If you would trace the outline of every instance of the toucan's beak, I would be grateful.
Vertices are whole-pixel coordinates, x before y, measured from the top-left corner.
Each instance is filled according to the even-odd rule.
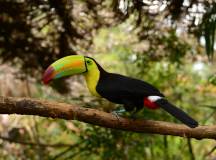
[[[87,70],[85,62],[85,60],[84,56],[80,55],[73,55],[71,56],[67,56],[60,59],[51,64],[46,70],[43,76],[43,79],[42,79],[45,84],[48,84],[52,79],[56,79],[59,78],[76,74],[78,74],[86,72]]]

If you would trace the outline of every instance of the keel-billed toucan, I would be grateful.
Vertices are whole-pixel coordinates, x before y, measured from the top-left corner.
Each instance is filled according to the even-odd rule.
[[[167,101],[164,96],[160,91],[150,84],[146,82],[136,79],[113,73],[110,73],[106,71],[92,58],[86,56],[78,55],[70,55],[72,56],[67,56],[60,59],[55,62],[48,67],[43,76],[43,82],[47,83],[53,79],[59,78],[76,74],[83,74],[86,80],[88,88],[92,95],[104,98],[112,102],[119,104],[123,104],[126,111],[139,110],[144,106],[151,109],[162,108],[169,113],[190,127],[193,128],[198,126],[198,123],[184,112],[178,108]]]

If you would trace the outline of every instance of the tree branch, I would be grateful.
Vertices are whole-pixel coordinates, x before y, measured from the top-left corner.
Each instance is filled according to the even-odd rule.
[[[32,115],[36,115],[44,117],[59,118],[70,120],[76,120],[104,127],[109,128],[124,130],[136,132],[148,133],[166,135],[170,135],[184,137],[200,139],[206,138],[211,139],[216,139],[216,125],[208,126],[200,126],[192,129],[184,125],[176,124],[167,122],[148,120],[133,120],[121,117],[117,118],[115,115],[94,109],[79,107],[75,105],[56,102],[47,101],[29,98],[0,97],[0,114],[11,114]]]

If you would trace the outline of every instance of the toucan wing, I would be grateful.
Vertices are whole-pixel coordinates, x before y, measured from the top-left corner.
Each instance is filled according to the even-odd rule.
[[[106,76],[100,78],[96,89],[99,94],[103,97],[115,102],[115,100],[118,101],[118,99],[125,99],[125,98],[129,99],[134,98],[134,99],[138,98],[142,98],[149,96],[159,96],[164,97],[164,95],[157,89],[150,84],[146,82],[136,79],[132,78],[117,74],[108,73]]]

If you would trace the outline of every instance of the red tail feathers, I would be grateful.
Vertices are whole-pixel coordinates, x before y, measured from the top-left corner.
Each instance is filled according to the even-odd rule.
[[[144,106],[145,106],[150,109],[156,109],[160,107],[154,102],[148,99],[148,97],[145,97],[144,100]]]

